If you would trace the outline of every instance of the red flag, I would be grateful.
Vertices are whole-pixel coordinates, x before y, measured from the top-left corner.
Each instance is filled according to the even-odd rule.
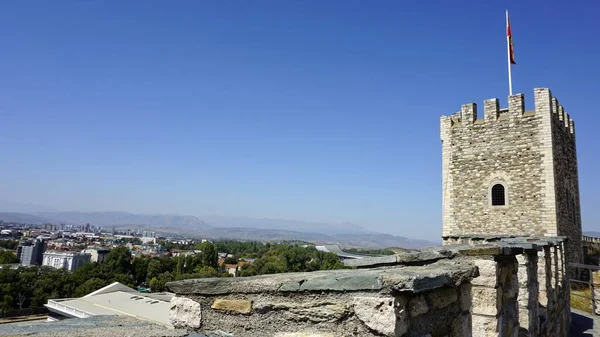
[[[508,17],[508,11],[507,13],[507,38],[509,47],[509,51],[510,63],[512,64],[516,64],[514,56],[514,52],[513,45],[511,29],[510,24]]]

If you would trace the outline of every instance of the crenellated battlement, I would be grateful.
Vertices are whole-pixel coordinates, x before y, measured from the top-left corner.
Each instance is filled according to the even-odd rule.
[[[553,97],[549,89],[545,88],[536,88],[534,91],[534,97],[535,106],[534,110],[525,111],[525,95],[519,93],[508,97],[508,108],[500,108],[500,102],[498,98],[494,98],[488,99],[483,102],[483,118],[478,118],[478,105],[475,103],[462,104],[460,111],[448,116],[441,116],[442,135],[447,128],[451,129],[460,127],[467,128],[475,125],[479,128],[487,126],[491,126],[499,123],[511,126],[519,124],[524,120],[542,121],[544,113],[552,116],[552,121],[557,124],[561,124],[569,134],[574,135],[574,121],[559,102],[557,98]]]

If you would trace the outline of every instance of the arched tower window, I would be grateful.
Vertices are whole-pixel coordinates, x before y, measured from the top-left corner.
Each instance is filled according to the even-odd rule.
[[[494,184],[491,190],[491,202],[492,206],[502,206],[506,205],[506,192],[505,187],[501,184]]]

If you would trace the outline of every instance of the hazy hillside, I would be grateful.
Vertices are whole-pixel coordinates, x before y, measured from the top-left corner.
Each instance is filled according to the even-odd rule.
[[[303,232],[284,230],[275,230],[237,227],[235,228],[215,228],[208,230],[199,231],[199,234],[212,239],[226,239],[253,240],[264,241],[287,240],[298,240],[310,242],[317,244],[337,244],[343,246],[347,246],[369,248],[382,248],[393,247],[412,248],[410,249],[439,245],[439,243],[421,240],[414,240],[404,237],[385,234],[345,234],[331,235],[315,232]]]
[[[56,220],[25,213],[11,212],[0,212],[0,221],[13,222],[36,225],[51,222],[56,222]]]
[[[242,227],[262,229],[283,230],[287,230],[299,232],[315,232],[327,234],[342,234],[340,233],[350,234],[373,233],[358,225],[347,222],[339,224],[319,223],[293,220],[262,218],[239,217],[229,216],[216,216],[200,216],[201,219],[213,227]]]
[[[415,248],[421,248],[431,246],[441,245],[441,238],[439,242],[434,242],[423,240],[411,239],[404,237],[391,235],[389,234],[373,233],[375,234],[362,234],[358,235],[354,234],[344,234],[336,235],[335,239],[349,246],[364,247],[375,247],[379,248],[390,247]]]

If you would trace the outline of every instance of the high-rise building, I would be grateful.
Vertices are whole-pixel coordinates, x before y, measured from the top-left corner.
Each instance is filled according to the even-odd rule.
[[[33,242],[27,241],[21,245],[20,253],[20,257],[21,265],[25,266],[34,265],[41,265],[42,263],[43,254],[46,248],[46,244],[42,238],[38,238]],[[17,253],[19,254],[19,248]]]

